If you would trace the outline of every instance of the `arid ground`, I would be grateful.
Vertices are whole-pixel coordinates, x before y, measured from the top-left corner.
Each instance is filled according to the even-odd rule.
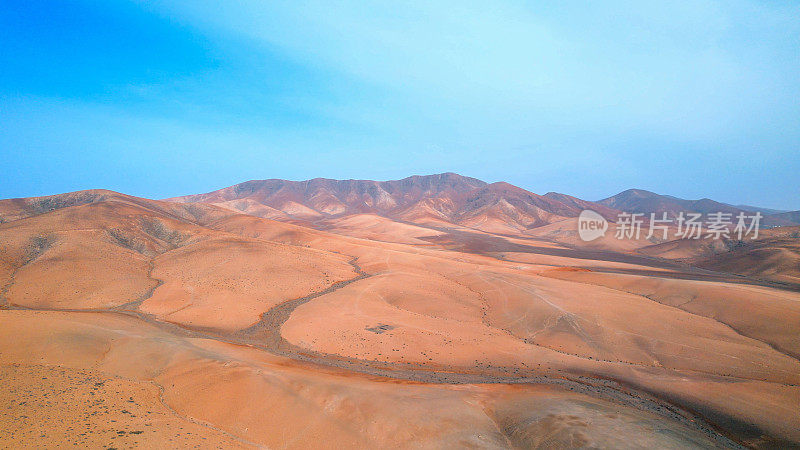
[[[300,448],[471,447],[735,448],[800,446],[800,285],[798,277],[796,227],[773,228],[763,239],[722,254],[672,243],[599,241],[582,247],[574,238],[575,213],[587,205],[550,194],[535,198],[510,185],[486,185],[457,179],[436,195],[415,180],[384,193],[365,190],[372,200],[358,211],[340,193],[283,199],[272,207],[265,197],[237,195],[163,201],[142,199],[108,191],[88,191],[0,203],[0,448],[100,447]],[[309,205],[308,197],[325,204]]]

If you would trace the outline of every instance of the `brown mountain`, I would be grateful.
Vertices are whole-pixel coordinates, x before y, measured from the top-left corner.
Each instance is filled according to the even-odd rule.
[[[266,218],[311,221],[354,214],[377,214],[399,221],[430,225],[458,225],[496,232],[520,231],[577,216],[583,208],[596,209],[610,218],[614,215],[612,209],[561,194],[538,195],[507,183],[488,184],[480,180],[451,173],[423,176],[415,176],[393,181],[311,179],[306,181],[266,180],[250,181],[208,193],[174,198],[168,200],[187,203],[208,203]]]

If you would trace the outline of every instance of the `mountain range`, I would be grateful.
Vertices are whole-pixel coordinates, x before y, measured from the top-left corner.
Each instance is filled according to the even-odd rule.
[[[592,209],[614,223],[619,212],[667,214],[674,217],[681,211],[706,214],[714,212],[730,213],[734,219],[738,213],[752,214],[758,211],[764,216],[760,225],[767,227],[800,225],[800,211],[781,211],[749,206],[736,206],[708,199],[688,200],[639,189],[631,189],[598,201],[589,201],[555,192],[539,195],[505,182],[490,183],[453,173],[443,173],[434,175],[414,176],[392,181],[314,179],[303,181],[273,179],[249,181],[207,193],[170,198],[165,200],[175,203],[214,205],[228,210],[265,218],[308,225],[313,224],[325,225],[345,217],[367,215],[376,216],[380,220],[438,228],[460,227],[493,233],[514,234],[575,218],[585,209]],[[119,194],[105,190],[90,190],[49,196],[0,200],[0,223],[66,207],[98,202]]]

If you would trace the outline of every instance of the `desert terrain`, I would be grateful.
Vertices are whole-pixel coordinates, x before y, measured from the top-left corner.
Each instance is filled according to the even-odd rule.
[[[506,183],[489,184],[452,173],[384,182],[351,180],[253,181],[209,193],[154,201],[102,190],[0,201],[0,448],[98,447],[299,448],[469,447],[490,448],[767,448],[800,446],[800,287],[797,224],[784,212],[757,238],[713,247],[706,241],[614,240],[614,219],[620,210],[665,211],[718,207],[701,201],[674,204],[637,191],[595,203],[556,193],[537,195]],[[582,209],[593,209],[611,222],[611,235],[587,244],[578,240],[576,218]]]

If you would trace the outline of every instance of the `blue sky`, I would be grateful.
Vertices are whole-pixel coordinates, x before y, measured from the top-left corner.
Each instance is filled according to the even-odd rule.
[[[800,210],[800,3],[793,1],[583,2],[461,1],[457,2],[253,1],[72,1],[4,0],[0,19],[0,197],[32,196],[99,187],[154,198],[208,191],[250,179],[315,177],[384,179],[451,171],[491,181],[507,181],[538,193],[556,191],[594,200],[634,187],[687,198],[709,197],[722,201]]]

